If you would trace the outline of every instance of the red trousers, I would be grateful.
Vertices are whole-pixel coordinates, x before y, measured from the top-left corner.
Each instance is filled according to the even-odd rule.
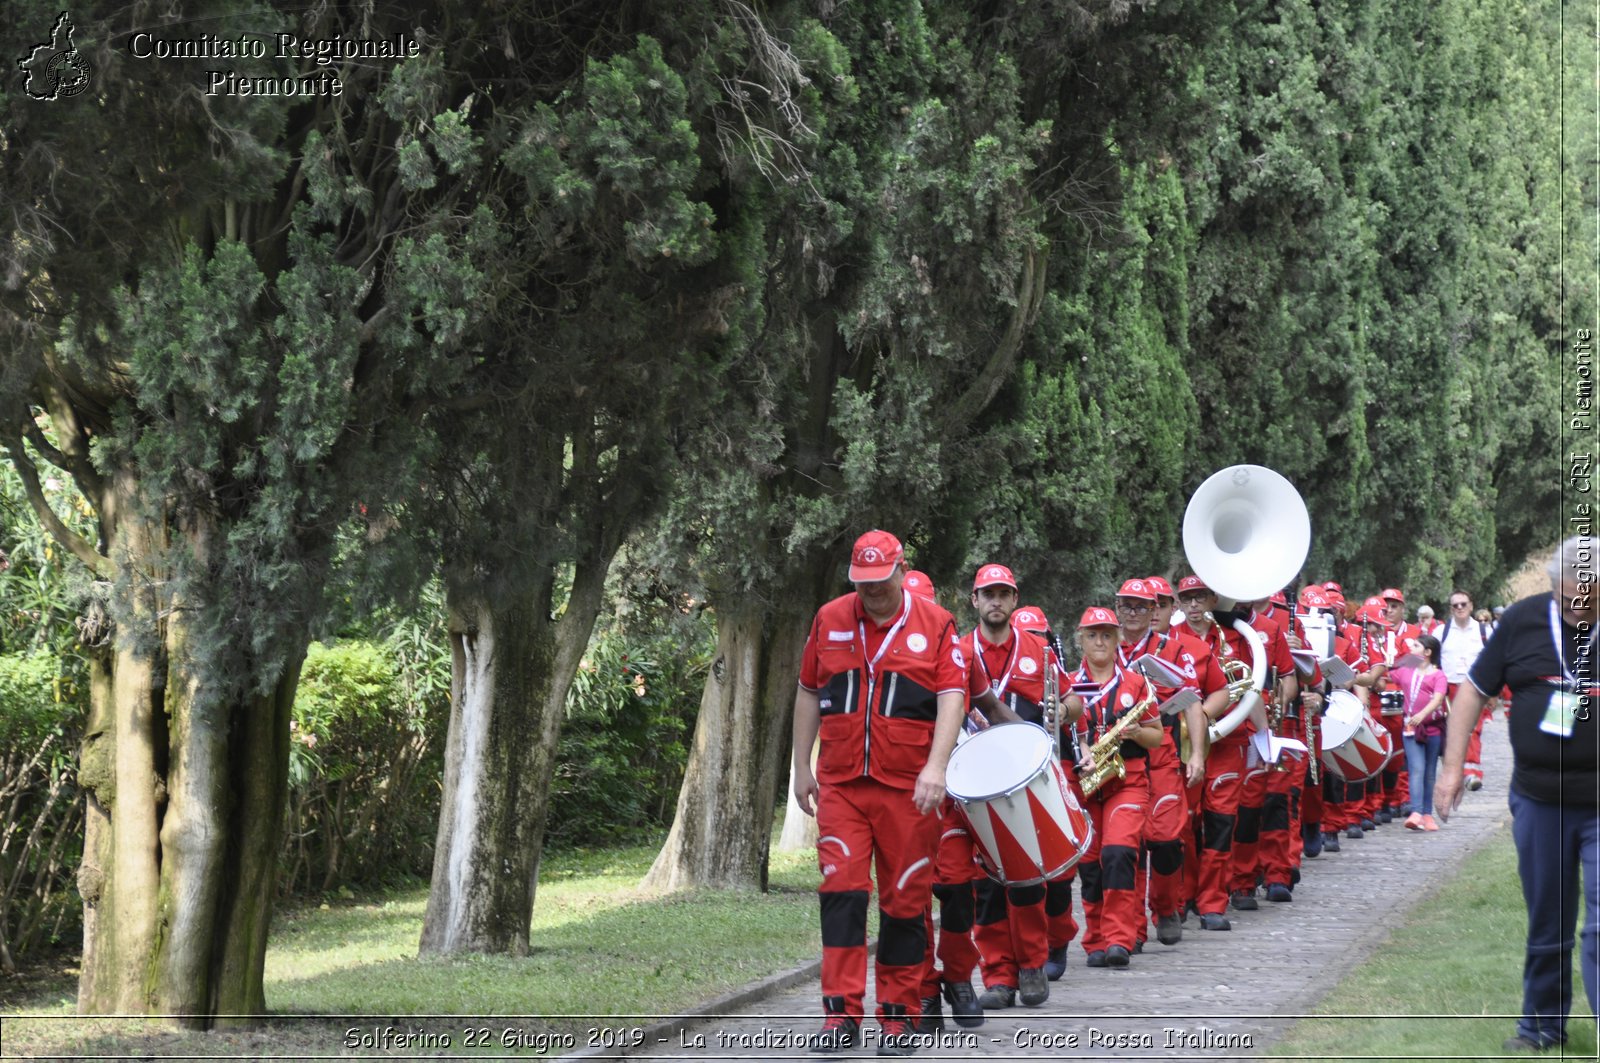
[[[1392,739],[1395,754],[1386,765],[1381,774],[1382,788],[1380,807],[1397,807],[1409,800],[1409,774],[1407,770],[1403,741],[1403,715],[1379,716],[1381,723]]]
[[[1189,820],[1184,767],[1170,729],[1165,729],[1162,743],[1149,753],[1150,804],[1145,827],[1144,856],[1138,865],[1135,893],[1145,899],[1151,922],[1163,916],[1180,914],[1186,897],[1183,871],[1185,859],[1184,839]],[[1141,923],[1139,941],[1146,938],[1145,924]],[[1149,868],[1147,889],[1146,862]]]
[[[1259,868],[1260,846],[1263,811],[1266,804],[1268,783],[1268,765],[1258,764],[1245,770],[1240,793],[1227,888],[1231,891],[1254,889]]]
[[[1204,914],[1224,912],[1228,904],[1233,839],[1245,769],[1245,740],[1230,737],[1211,747],[1207,757],[1206,774],[1201,783],[1190,790],[1190,803],[1200,811],[1197,871],[1193,896],[1198,911]]]
[[[1087,954],[1116,944],[1132,951],[1144,918],[1143,900],[1135,892],[1136,870],[1150,798],[1146,757],[1127,761],[1125,778],[1107,782],[1084,803],[1094,825],[1095,838],[1089,851],[1078,865],[1086,924],[1082,944]]]
[[[941,821],[938,815],[921,815],[912,803],[912,792],[863,778],[821,786],[817,814],[819,837],[816,850],[822,879],[819,891],[823,952],[821,980],[825,1011],[862,1019],[864,1012],[867,910],[875,871],[879,900],[879,942],[875,967],[879,1018],[885,1003],[904,1005],[907,1016],[919,1017],[926,944],[925,927]]]
[[[926,947],[921,997],[931,997],[939,994],[941,981],[958,982],[969,981],[978,961],[978,951],[973,939],[976,904],[975,886],[985,877],[974,858],[974,845],[963,818],[947,797],[941,809],[942,832],[938,843],[932,890],[933,896],[940,903],[940,919],[936,949],[931,904],[925,916]]]
[[[1259,838],[1258,863],[1266,884],[1292,884],[1292,872],[1300,863],[1299,801],[1305,769],[1304,755],[1284,754],[1278,766],[1268,767]],[[1286,718],[1279,729],[1280,737],[1303,739],[1299,720]],[[1254,887],[1254,876],[1248,886],[1239,888]]]

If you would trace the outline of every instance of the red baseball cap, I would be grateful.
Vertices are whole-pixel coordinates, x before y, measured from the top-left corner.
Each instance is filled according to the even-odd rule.
[[[1384,607],[1383,599],[1378,596],[1373,596],[1365,599],[1362,604],[1362,610],[1370,609],[1381,612]]]
[[[1158,576],[1149,576],[1145,580],[1158,597],[1175,598],[1174,590],[1165,578]]]
[[[1285,591],[1281,590],[1270,597],[1270,601],[1275,604],[1283,606],[1287,606],[1288,603]]]
[[[889,578],[903,559],[903,549],[901,543],[894,535],[882,530],[872,530],[860,536],[853,547],[848,577],[851,582],[878,582]]]
[[[1382,600],[1396,600],[1402,603],[1406,602],[1403,594],[1399,589],[1393,588],[1383,589],[1379,596]]]
[[[1017,586],[1015,579],[1010,569],[1005,566],[991,563],[981,566],[974,577],[973,592],[986,587],[996,585],[1008,586],[1015,590]]]
[[[1342,595],[1342,587],[1339,583],[1332,581],[1327,581],[1322,586],[1323,591],[1333,592]]]
[[[904,587],[913,593],[929,600],[936,600],[936,595],[934,585],[929,577],[919,570],[909,570],[906,575],[904,581]]]
[[[1321,590],[1314,586],[1308,586],[1300,592],[1298,600],[1301,607],[1311,609],[1322,609],[1331,607],[1330,600]]]
[[[1120,623],[1114,613],[1109,609],[1102,607],[1094,606],[1086,609],[1082,616],[1078,625],[1079,629],[1090,627],[1108,626],[1120,627]]]
[[[1117,597],[1124,597],[1150,601],[1154,601],[1156,597],[1155,590],[1143,579],[1136,578],[1125,581],[1117,593]]]
[[[1011,622],[1013,626],[1026,631],[1040,633],[1047,631],[1049,627],[1046,615],[1039,607],[1030,605],[1019,608],[1012,615]]]
[[[1179,583],[1178,588],[1179,595],[1191,591],[1210,591],[1210,589],[1198,576],[1190,575],[1182,578]]]
[[[1358,612],[1357,617],[1365,624],[1384,626],[1386,621],[1381,608],[1367,605]]]

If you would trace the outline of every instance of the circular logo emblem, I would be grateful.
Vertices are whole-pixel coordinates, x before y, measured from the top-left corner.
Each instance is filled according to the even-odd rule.
[[[1033,657],[1024,657],[1018,663],[1018,668],[1024,675],[1032,675],[1038,672],[1039,668],[1038,662]]]
[[[952,660],[958,668],[965,669],[967,666],[963,655],[959,648],[952,648],[951,653]]]
[[[1131,708],[1134,703],[1134,698],[1131,693],[1125,692],[1120,695],[1120,704],[1123,709]]]
[[[907,638],[907,646],[912,652],[919,653],[923,652],[927,649],[928,643],[926,637],[920,633],[912,633]]]
[[[861,551],[861,560],[866,563],[877,563],[882,559],[879,550],[874,547],[867,547]]]

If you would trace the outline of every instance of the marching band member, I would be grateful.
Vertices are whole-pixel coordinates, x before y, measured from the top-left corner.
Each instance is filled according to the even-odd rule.
[[[1266,794],[1263,802],[1258,847],[1258,865],[1269,902],[1291,902],[1293,886],[1297,883],[1302,852],[1300,845],[1300,806],[1306,767],[1301,753],[1284,753],[1282,762],[1266,771]],[[1304,741],[1300,684],[1320,684],[1321,676],[1316,664],[1305,667],[1291,655],[1289,672],[1279,676],[1274,701],[1278,711],[1278,736]],[[1267,600],[1256,603],[1256,615],[1250,620],[1253,625],[1258,617],[1266,624],[1275,627],[1291,651],[1305,646],[1305,632],[1298,619],[1288,610],[1286,593],[1280,592]],[[1253,895],[1254,878],[1247,883]]]
[[[1163,728],[1163,741],[1150,751],[1147,761],[1152,794],[1135,893],[1146,900],[1160,943],[1174,946],[1182,937],[1184,838],[1189,823],[1187,786],[1200,783],[1205,773],[1205,711],[1197,702]],[[1156,613],[1157,591],[1149,580],[1125,580],[1116,597],[1122,640],[1118,650],[1118,663],[1125,667],[1147,653],[1165,661],[1188,679],[1184,686],[1199,692],[1216,714],[1227,710],[1226,679],[1204,643],[1151,622]],[[1180,755],[1179,722],[1186,727],[1191,745],[1187,764]],[[1165,700],[1181,688],[1156,687],[1157,700]],[[1149,869],[1150,883],[1148,894],[1145,888],[1146,861]],[[1141,919],[1139,940],[1143,940],[1146,923]]]
[[[978,625],[960,641],[973,675],[972,684],[987,687],[1023,721],[1045,726],[1043,706],[1046,669],[1060,667],[1052,658],[1044,639],[1011,623],[1018,606],[1017,582],[1008,567],[991,563],[980,567],[974,579],[971,602],[979,617]],[[1049,983],[1045,970],[1049,948],[1045,884],[1009,888],[985,876],[976,880],[976,919],[974,935],[982,966],[984,992],[977,998],[981,1009],[992,1010],[1013,1007],[1019,995],[1023,1005],[1035,1006],[1049,999]]]
[[[1068,947],[1077,935],[1079,929],[1073,914],[1072,885],[1077,873],[1075,865],[1063,875],[1046,883],[1045,911],[1049,946],[1045,968],[1047,979],[1053,982],[1065,974]],[[1051,655],[1057,666],[1065,670],[1061,644],[1041,607],[1031,605],[1020,607],[1011,619],[1014,626],[1042,637],[1051,649]],[[1060,733],[1062,742],[1061,759],[1069,780],[1075,785],[1075,770],[1072,766],[1077,761],[1075,732],[1064,725]]]
[[[1340,776],[1330,771],[1323,773],[1322,790],[1322,849],[1328,852],[1340,852],[1340,834],[1352,827],[1359,829],[1359,804],[1365,792],[1364,783],[1348,783]],[[1363,650],[1364,636],[1353,642],[1347,635],[1348,626],[1343,623],[1345,601],[1338,591],[1323,593],[1335,623],[1334,653],[1357,673],[1356,683],[1361,684],[1368,669]],[[1364,692],[1366,688],[1358,686],[1356,690]],[[1325,688],[1322,693],[1324,698],[1328,692]]]
[[[803,653],[794,711],[793,790],[801,810],[818,817],[824,1025],[809,1043],[813,1051],[838,1053],[857,1045],[864,1012],[867,908],[876,864],[880,914],[876,968],[877,1016],[883,1031],[879,1054],[908,1054],[913,1050],[924,964],[924,924],[941,821],[934,813],[945,799],[945,769],[965,713],[968,676],[953,617],[937,604],[903,590],[905,567],[900,541],[885,531],[870,531],[854,543],[849,572],[854,591],[826,603],[814,618]],[[810,755],[820,736],[817,770],[813,774]]]
[[[1364,663],[1367,667],[1361,676],[1369,681],[1362,685],[1368,692],[1367,705],[1376,707],[1379,700],[1372,692],[1381,690],[1388,669],[1386,627],[1381,598],[1374,597],[1366,600],[1356,616],[1361,628]],[[1365,831],[1376,829],[1380,822],[1379,813],[1383,803],[1383,777],[1381,772],[1360,784],[1364,794],[1358,805],[1358,822],[1346,831],[1347,838],[1362,838]],[[1380,711],[1372,714],[1381,721]]]
[[[1123,759],[1124,776],[1111,775],[1083,801],[1094,825],[1094,842],[1079,864],[1086,923],[1083,940],[1089,967],[1127,967],[1142,918],[1142,906],[1133,889],[1149,796],[1147,753],[1162,741],[1162,731],[1152,692],[1142,677],[1124,669],[1117,663],[1118,623],[1115,613],[1102,607],[1089,607],[1081,617],[1077,635],[1085,659],[1073,677],[1074,694],[1067,698],[1069,716],[1076,714],[1081,752],[1077,772],[1085,787],[1092,787],[1089,774],[1098,768],[1093,751],[1097,742],[1107,741],[1119,723],[1124,729],[1116,750]]]

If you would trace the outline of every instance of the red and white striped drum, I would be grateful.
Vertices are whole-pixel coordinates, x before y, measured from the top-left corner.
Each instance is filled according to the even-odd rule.
[[[947,791],[966,820],[984,870],[997,881],[1013,886],[1032,885],[1060,877],[1073,867],[1089,849],[1094,828],[1054,756],[1051,736],[1030,722],[996,724],[965,739],[952,754],[947,769]]]
[[[1327,709],[1321,720],[1321,762],[1326,769],[1348,782],[1364,781],[1378,774],[1395,753],[1393,739],[1390,733],[1362,704],[1357,696],[1345,690],[1335,690],[1328,697]]]

